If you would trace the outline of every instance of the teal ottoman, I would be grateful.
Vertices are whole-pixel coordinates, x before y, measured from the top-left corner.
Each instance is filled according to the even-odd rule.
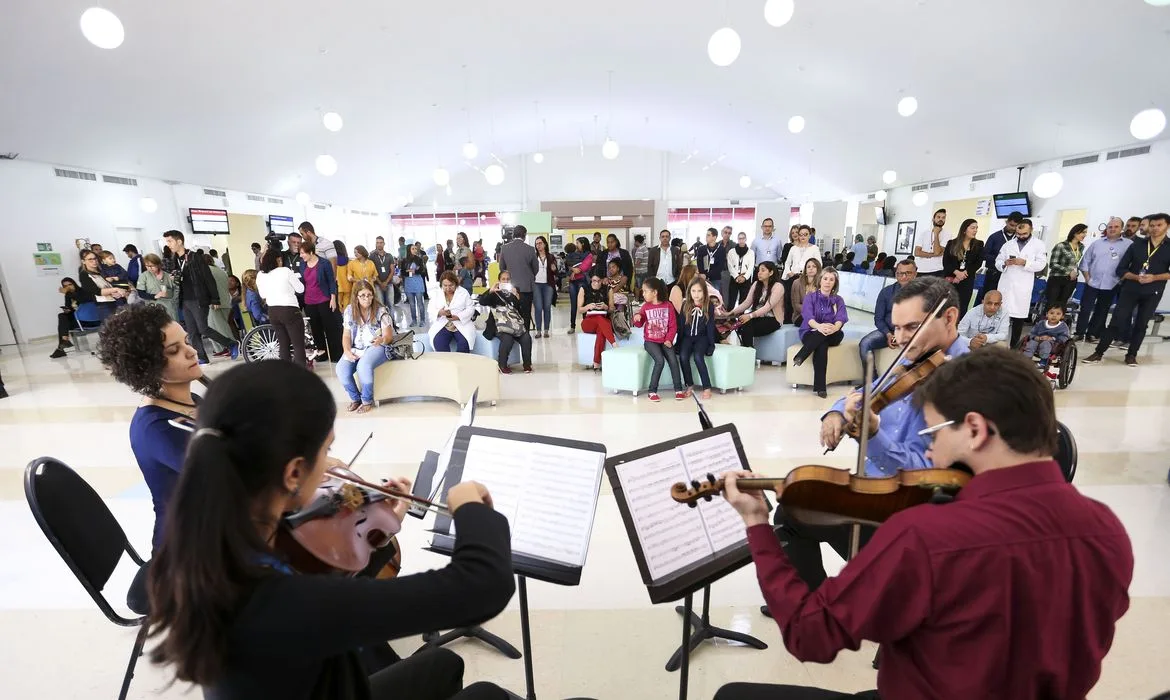
[[[610,348],[602,354],[602,380],[603,388],[614,392],[629,391],[635,396],[646,389],[649,381],[649,356],[640,345],[631,345],[622,347]]]
[[[723,344],[718,344],[715,349],[713,355],[706,358],[712,385],[723,393],[730,389],[738,390],[750,386],[754,383],[756,354],[754,349]]]

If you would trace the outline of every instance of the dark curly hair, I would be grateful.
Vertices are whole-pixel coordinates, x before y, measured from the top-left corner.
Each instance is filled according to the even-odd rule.
[[[163,343],[166,327],[174,321],[163,306],[152,304],[138,304],[127,307],[106,319],[100,330],[99,360],[111,373],[115,379],[137,393],[152,397],[159,396],[162,386],[162,373],[167,363]]]

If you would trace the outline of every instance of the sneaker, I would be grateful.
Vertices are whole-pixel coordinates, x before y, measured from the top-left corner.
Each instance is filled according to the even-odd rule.
[[[1082,342],[1086,339],[1084,335],[1082,334],[1078,334],[1073,337],[1074,342]]]
[[[1113,347],[1124,350],[1128,350],[1129,346],[1129,341],[1122,341],[1120,340],[1113,343]]]
[[[573,335],[571,334],[575,334],[575,327],[570,327],[569,331],[568,329],[568,334]]]
[[[1131,354],[1127,354],[1125,358],[1125,364],[1130,367],[1138,367],[1138,362],[1136,356]]]
[[[656,403],[661,401],[660,397],[658,393],[650,392],[648,397],[650,401]]]
[[[61,343],[61,347],[66,348],[73,348],[74,344],[69,340],[68,339],[64,339]]]
[[[238,359],[240,354],[241,344],[238,342],[234,342],[230,347],[230,355],[232,360]]]
[[[688,393],[685,391],[676,391],[674,396],[676,401],[680,401],[684,400],[688,398]]]
[[[1099,341],[1099,337],[1089,336],[1088,335],[1084,338],[1086,342],[1092,344],[1097,344]]]
[[[1099,353],[1094,352],[1094,353],[1087,357],[1082,360],[1082,364],[1098,364],[1102,362],[1103,356]]]
[[[218,358],[227,358],[230,354],[230,349],[226,349],[219,352],[213,354],[212,356]]]
[[[823,390],[817,390],[813,392],[815,393],[815,395],[822,399],[827,398],[827,391]]]
[[[503,367],[499,368],[499,373],[502,374],[509,375],[513,373],[513,372],[510,367]]]
[[[66,357],[66,352],[62,347],[58,347],[50,356],[51,359],[57,359],[61,358]]]
[[[543,336],[546,339],[550,337],[549,331],[545,330]]]
[[[524,366],[523,371],[525,374],[529,374],[533,373],[533,369],[531,365],[528,365]]]

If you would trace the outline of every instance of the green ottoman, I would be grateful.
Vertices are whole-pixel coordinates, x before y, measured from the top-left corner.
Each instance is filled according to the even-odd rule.
[[[738,390],[750,386],[754,383],[756,354],[754,349],[723,344],[718,344],[715,349],[713,355],[706,358],[708,369],[711,375],[712,385],[724,393],[730,389]]]
[[[629,391],[635,396],[646,389],[649,381],[649,356],[639,343],[638,345],[607,348],[602,355],[602,380],[603,388],[614,392]]]

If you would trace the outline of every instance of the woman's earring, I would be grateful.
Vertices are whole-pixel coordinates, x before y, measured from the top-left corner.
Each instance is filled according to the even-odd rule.
[[[290,491],[290,493],[291,497],[297,497],[299,494],[300,490],[300,486],[299,484]]]

